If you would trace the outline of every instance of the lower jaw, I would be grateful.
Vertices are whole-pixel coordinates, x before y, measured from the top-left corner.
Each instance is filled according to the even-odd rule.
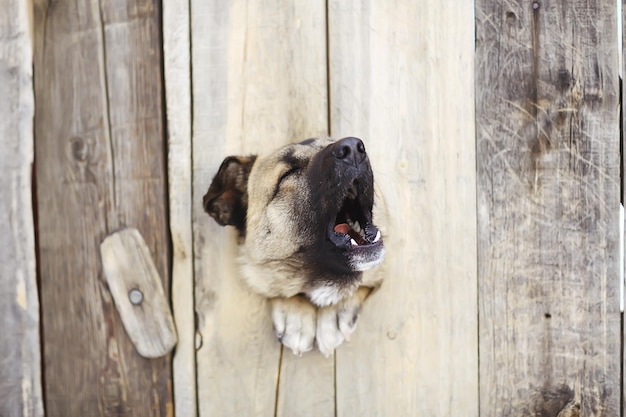
[[[385,253],[384,248],[382,246],[376,254],[363,254],[353,253],[349,262],[350,265],[353,271],[358,272],[363,272],[374,268],[378,266],[383,262]]]

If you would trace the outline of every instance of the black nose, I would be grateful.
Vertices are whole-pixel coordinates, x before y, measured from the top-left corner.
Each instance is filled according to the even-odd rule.
[[[348,137],[335,142],[332,153],[335,158],[357,167],[366,159],[366,153],[364,144],[360,139],[353,137]]]

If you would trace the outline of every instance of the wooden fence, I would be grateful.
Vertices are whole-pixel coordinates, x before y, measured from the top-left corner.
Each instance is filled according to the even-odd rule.
[[[165,0],[0,0],[0,225],[0,417],[194,416],[560,416],[623,416],[623,323],[620,311],[620,225],[621,163],[620,9],[615,1],[591,2],[556,0],[455,2],[430,0],[191,1]],[[329,134],[335,137],[358,136],[364,139],[389,212],[385,285],[367,301],[354,337],[328,360],[315,351],[296,358],[274,339],[266,301],[248,291],[237,277],[234,233],[211,222],[200,201],[224,155],[260,153],[291,141]],[[154,360],[140,357],[126,334],[102,272],[99,245],[107,235],[123,227],[136,227],[145,239],[171,301],[179,341],[173,353]]]

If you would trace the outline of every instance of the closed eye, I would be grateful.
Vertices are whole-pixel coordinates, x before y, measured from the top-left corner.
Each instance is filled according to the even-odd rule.
[[[277,195],[280,189],[282,182],[287,178],[292,175],[296,174],[301,171],[301,167],[297,166],[291,168],[287,171],[282,174],[276,184],[273,194],[272,199]]]
[[[289,176],[298,173],[301,169],[301,167],[293,167],[287,171],[280,176],[278,183],[280,185],[281,182]]]

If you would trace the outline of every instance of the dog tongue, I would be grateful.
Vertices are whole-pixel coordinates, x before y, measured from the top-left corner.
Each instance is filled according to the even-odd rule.
[[[343,223],[335,225],[334,230],[336,232],[342,234],[350,234],[348,233],[352,230],[351,229],[349,225],[345,223]]]
[[[335,225],[334,230],[335,232],[348,235],[357,242],[357,244],[361,245],[365,243],[365,242],[363,238],[359,233],[352,229],[349,225],[345,223],[343,223]]]

